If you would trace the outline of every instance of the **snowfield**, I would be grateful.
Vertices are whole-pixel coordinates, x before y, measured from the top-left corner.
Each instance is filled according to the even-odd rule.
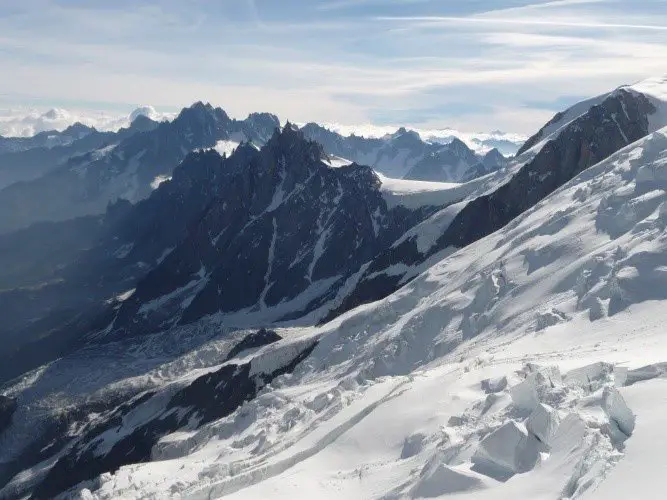
[[[278,341],[239,348],[248,331],[227,331],[227,318],[211,317],[161,333],[95,348],[58,360],[13,382],[2,391],[23,400],[12,432],[0,437],[6,458],[20,453],[48,413],[67,406],[120,397],[137,405],[112,423],[89,448],[100,455],[158,415],[187,412],[188,408],[169,409],[169,398],[198,379],[210,384],[225,367],[236,376],[245,369],[257,394],[222,418],[209,419],[193,413],[185,426],[160,438],[150,451],[150,460],[122,467],[77,486],[61,498],[90,499],[339,498],[396,500],[424,498],[517,499],[663,499],[660,483],[667,474],[665,425],[667,400],[667,127],[659,128],[662,80],[641,87],[657,99],[652,133],[582,173],[498,231],[462,249],[449,249],[427,270],[384,300],[358,307],[321,326],[276,328]],[[467,184],[453,185],[380,178],[387,202],[411,206],[458,201],[415,228],[424,250],[468,200],[505,182],[549,139],[596,101],[588,101],[585,106],[573,108],[544,130],[545,136],[505,169]],[[18,474],[0,493],[0,498],[18,498],[47,474],[54,458]],[[99,415],[91,414],[88,422],[71,424],[70,434],[78,437]],[[293,371],[272,377],[291,363]],[[223,380],[215,388],[228,390]]]
[[[78,498],[435,498],[451,496],[490,499],[521,498],[663,498],[655,485],[667,468],[662,456],[664,416],[667,409],[667,340],[663,302],[667,297],[667,127],[630,146],[583,173],[502,230],[445,259],[385,300],[358,308],[322,327],[279,329],[283,340],[245,355],[259,371],[272,369],[263,363],[288,358],[310,339],[319,341],[313,352],[294,371],[263,388],[258,396],[224,419],[164,437],[154,448],[151,462],[124,467],[79,490]],[[207,345],[220,345],[216,339],[182,356],[191,360],[215,351]],[[160,382],[183,383],[184,370],[175,370]],[[26,473],[8,486],[16,487],[30,476]]]
[[[451,204],[461,200],[473,191],[474,181],[464,184],[433,182],[399,179],[392,179],[377,173],[382,183],[381,190],[389,208],[399,205],[412,209],[418,208],[424,206],[442,206]]]

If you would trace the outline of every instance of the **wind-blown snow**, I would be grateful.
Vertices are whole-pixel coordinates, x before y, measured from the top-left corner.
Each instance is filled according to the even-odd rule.
[[[172,176],[161,175],[157,175],[154,179],[150,184],[152,189],[156,189],[163,183],[167,181],[171,180]]]

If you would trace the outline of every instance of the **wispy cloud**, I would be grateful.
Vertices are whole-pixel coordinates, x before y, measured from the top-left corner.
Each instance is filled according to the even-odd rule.
[[[495,26],[505,24],[524,26],[547,26],[569,28],[616,29],[642,30],[655,31],[667,31],[667,25],[641,24],[611,23],[589,21],[557,20],[514,18],[480,17],[468,17],[424,16],[416,17],[381,17],[375,18],[379,21],[408,22],[415,22],[428,24],[447,25],[462,23],[479,24],[483,24]]]

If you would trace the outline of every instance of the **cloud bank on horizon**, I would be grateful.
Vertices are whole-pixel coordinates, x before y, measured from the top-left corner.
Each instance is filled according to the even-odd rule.
[[[406,125],[426,129],[451,127],[468,131],[499,129],[529,134],[559,109],[583,97],[667,71],[667,2],[654,0],[478,0],[455,1],[427,0],[248,0],[149,0],[140,3],[131,1],[28,0],[0,5],[0,64],[3,69],[0,107],[95,109],[116,117],[129,114],[136,103],[149,102],[162,111],[172,112],[195,101],[205,99],[239,117],[260,109],[297,122],[314,121],[343,124]]]
[[[144,105],[138,107],[128,114],[120,114],[98,110],[52,108],[46,111],[35,108],[16,108],[0,109],[0,136],[11,137],[29,137],[42,132],[55,130],[61,131],[76,123],[80,123],[104,131],[116,131],[123,127],[129,126],[139,115],[146,116],[156,121],[170,120],[174,118],[175,113],[157,111],[152,105]]]

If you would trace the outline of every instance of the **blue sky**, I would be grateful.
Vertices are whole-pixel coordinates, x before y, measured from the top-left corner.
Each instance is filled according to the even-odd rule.
[[[535,130],[556,111],[578,99],[650,76],[667,74],[667,2],[663,0],[179,0],[93,0],[26,0],[0,3],[0,105],[80,107],[123,111],[144,103],[170,111],[200,100],[209,101],[240,117],[257,110],[274,112],[293,121],[315,121],[345,124],[410,125],[423,128],[452,127],[466,131],[503,130],[527,134]]]

